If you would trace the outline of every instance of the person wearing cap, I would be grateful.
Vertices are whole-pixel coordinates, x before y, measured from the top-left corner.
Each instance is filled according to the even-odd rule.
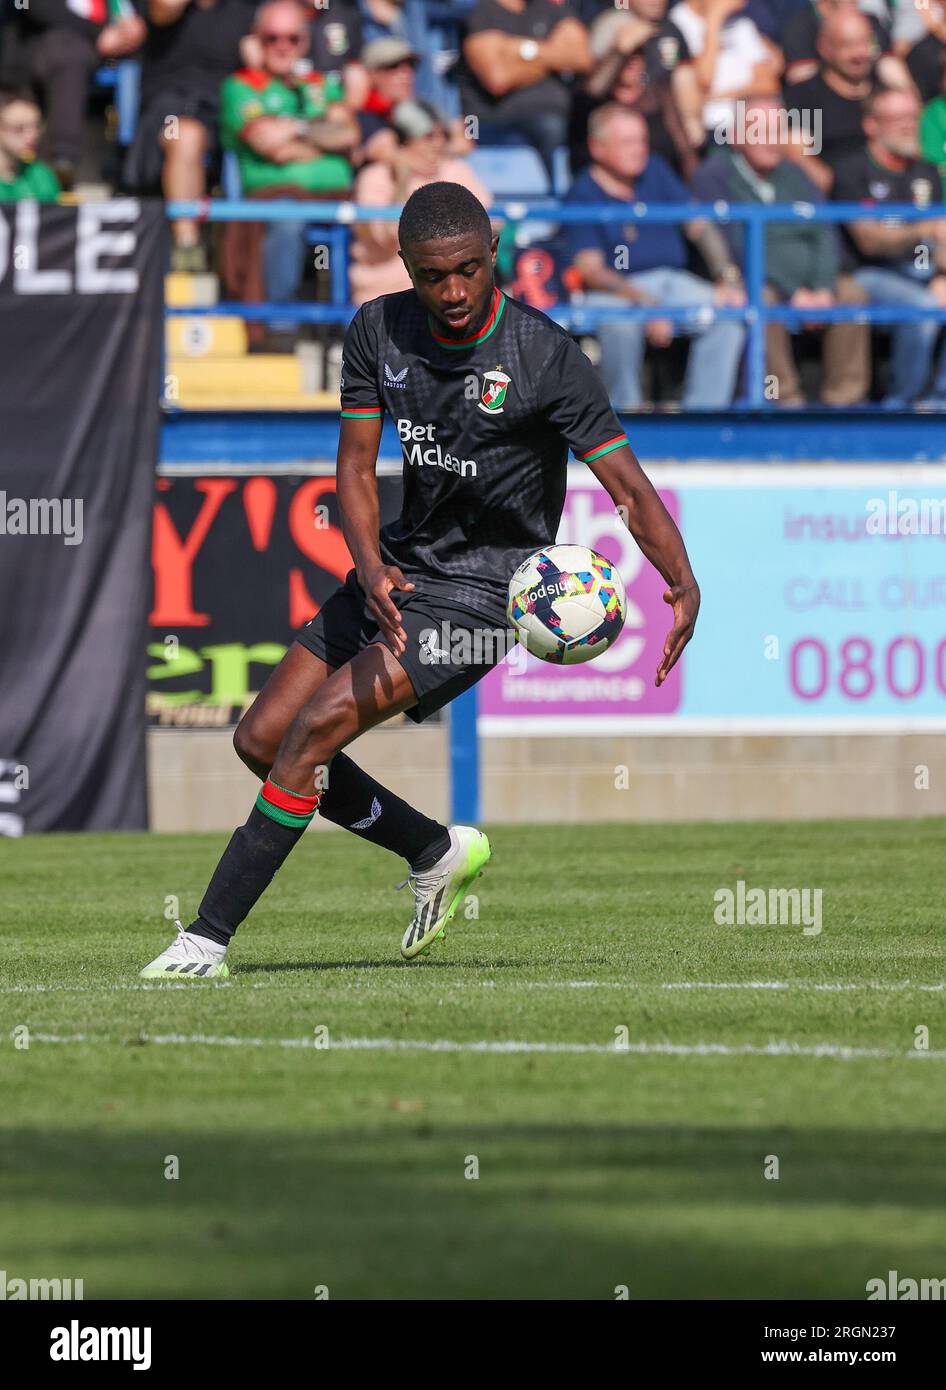
[[[449,24],[445,28],[443,19],[431,19],[428,0],[360,0],[361,28],[365,45],[377,39],[394,37],[407,41],[420,56],[415,82],[416,94],[422,99],[433,102],[445,115],[456,115],[459,111],[459,98],[455,83],[450,79],[448,67],[457,56],[443,48],[451,42]]]
[[[467,188],[488,208],[492,196],[466,161],[450,154],[448,122],[431,103],[410,99],[395,104],[389,121],[397,142],[391,155],[364,165],[355,183],[355,200],[359,205],[384,206],[404,203],[415,190],[430,182],[441,181],[460,184]],[[357,223],[354,230],[350,279],[352,303],[358,305],[384,294],[394,293],[411,288],[410,278],[399,253],[396,222]]]
[[[357,161],[362,163],[393,158],[401,142],[390,118],[397,103],[415,99],[416,70],[421,56],[404,38],[383,37],[367,43],[362,52],[362,63],[368,74],[370,82],[369,92],[358,114],[361,140]],[[458,119],[448,124],[448,136],[451,153],[469,153],[470,146],[462,129],[462,122]]]

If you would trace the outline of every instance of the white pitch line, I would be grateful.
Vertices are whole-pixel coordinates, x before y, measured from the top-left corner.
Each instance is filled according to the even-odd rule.
[[[309,1037],[279,1038],[169,1034],[161,1035],[138,1034],[128,1038],[83,1034],[64,1035],[31,1033],[30,1041],[62,1045],[111,1042],[165,1046],[270,1047],[319,1051],[357,1051],[504,1054],[549,1054],[734,1057],[738,1056],[827,1058],[837,1060],[881,1059],[886,1060],[924,1058],[928,1060],[946,1060],[946,1051],[926,1051],[854,1047],[830,1043],[805,1045],[782,1041],[761,1045],[732,1045],[713,1043],[682,1044],[637,1042],[621,1047],[614,1044],[550,1042],[544,1041],[500,1041],[410,1040],[383,1038],[340,1038],[331,1041],[327,1048]]]
[[[946,982],[929,983],[868,981],[854,982],[780,981],[680,981],[676,982],[638,981],[564,980],[541,981],[513,979],[470,981],[466,980],[444,981],[435,980],[433,993],[452,990],[509,988],[516,989],[575,989],[695,991],[761,991],[828,992],[870,991],[884,993],[914,991],[925,992],[946,992]],[[317,986],[322,989],[366,990],[374,987],[373,982],[365,983],[360,979],[328,983],[318,971],[312,977],[292,982],[261,980],[196,981],[192,982],[112,983],[97,985],[24,984],[0,987],[0,995],[61,993],[150,992],[208,990],[292,990]],[[406,973],[406,967],[392,963],[392,970]],[[428,978],[416,970],[410,973],[416,978]]]

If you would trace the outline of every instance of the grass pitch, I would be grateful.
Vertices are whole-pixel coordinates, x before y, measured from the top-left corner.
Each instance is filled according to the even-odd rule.
[[[868,1278],[946,1276],[946,1004],[941,863],[944,824],[930,822],[491,828],[494,861],[477,885],[479,920],[455,919],[446,944],[415,965],[401,964],[397,948],[412,905],[393,891],[401,861],[341,833],[306,836],[237,938],[229,984],[141,985],[136,971],[171,939],[165,899],[176,896],[190,919],[226,836],[56,836],[1,843],[0,1264],[8,1276],[84,1278],[86,1297],[289,1298],[481,1298],[612,1299],[623,1285],[632,1298],[864,1297]],[[822,888],[824,929],[716,925],[713,894],[739,880],[766,887]]]

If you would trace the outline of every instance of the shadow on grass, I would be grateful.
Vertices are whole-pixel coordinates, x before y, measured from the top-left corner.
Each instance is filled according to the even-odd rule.
[[[411,1112],[378,1129],[238,1135],[193,1131],[120,1132],[9,1130],[0,1137],[0,1186],[6,1206],[1,1264],[10,1272],[88,1274],[87,1297],[310,1297],[314,1284],[328,1284],[333,1298],[611,1298],[622,1283],[638,1298],[863,1298],[866,1281],[894,1267],[915,1277],[942,1277],[944,1175],[941,1136],[930,1132],[774,1131],[734,1128],[521,1125],[440,1127]],[[779,1155],[782,1177],[774,1182],[762,1177],[765,1152]],[[180,1179],[167,1181],[163,1167],[171,1153],[180,1161]],[[479,1164],[479,1178],[467,1179],[473,1156]]]

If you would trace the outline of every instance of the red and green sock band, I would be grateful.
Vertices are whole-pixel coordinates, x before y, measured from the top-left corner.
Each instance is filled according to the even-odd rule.
[[[318,807],[321,795],[307,796],[298,794],[278,786],[268,776],[257,796],[256,808],[281,825],[302,830],[310,823]]]

